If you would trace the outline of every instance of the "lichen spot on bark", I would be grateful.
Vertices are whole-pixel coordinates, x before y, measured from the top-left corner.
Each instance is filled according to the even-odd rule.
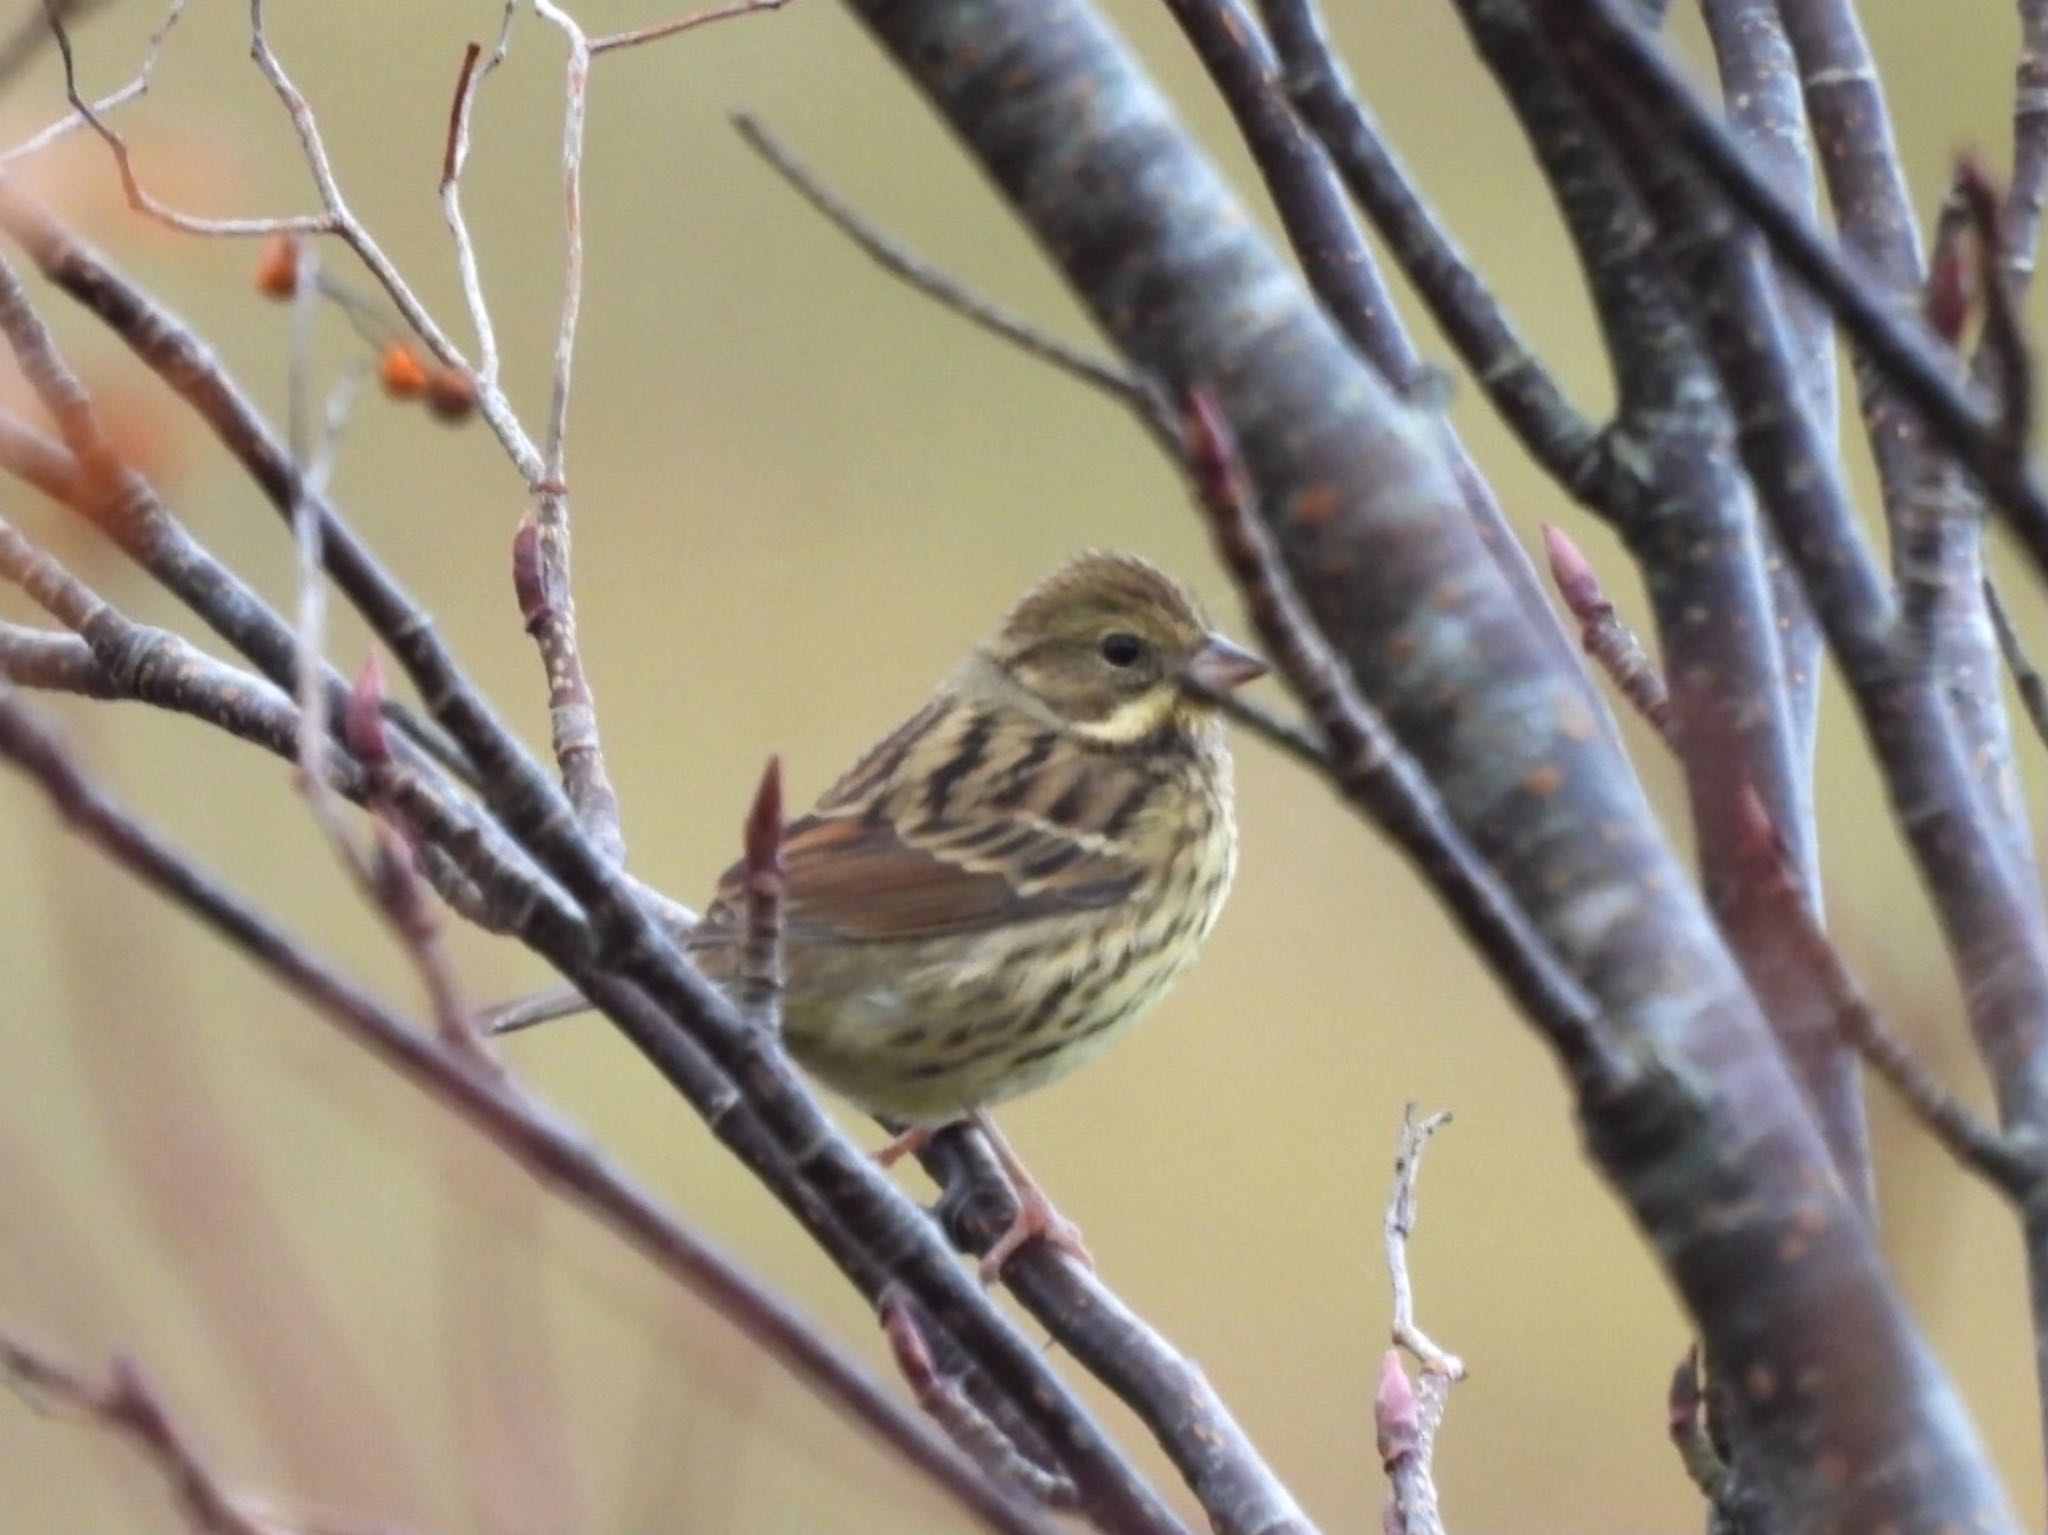
[[[1296,496],[1290,509],[1290,520],[1297,529],[1306,532],[1320,531],[1329,524],[1342,502],[1342,495],[1338,486],[1329,482],[1322,482],[1307,487]]]

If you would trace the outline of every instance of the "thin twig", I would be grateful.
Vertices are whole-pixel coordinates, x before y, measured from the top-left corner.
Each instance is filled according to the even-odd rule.
[[[398,307],[407,322],[443,363],[468,370],[468,365],[346,202],[312,109],[269,44],[265,21],[264,0],[250,0],[249,17],[252,57],[284,107],[299,141],[324,209],[314,232],[335,234],[354,251]]]
[[[2002,257],[2016,296],[2025,296],[2035,270],[2044,204],[2048,204],[2048,5],[2041,0],[2019,0],[2021,44],[2015,68],[2011,177],[2004,210],[2007,244]]]
[[[326,440],[316,445],[311,396],[312,328],[319,309],[318,253],[305,247],[292,264],[296,282],[288,373],[288,442],[297,494],[290,514],[297,557],[298,620],[296,631],[298,670],[296,697],[300,713],[299,782],[315,821],[360,890],[394,933],[424,984],[440,1034],[451,1046],[473,1050],[480,1063],[489,1061],[470,1010],[465,1005],[433,913],[414,868],[416,851],[406,845],[395,821],[381,814],[374,823],[370,848],[359,847],[342,808],[342,797],[326,772],[330,731],[325,650],[327,599],[320,493],[327,474],[315,460],[329,449]],[[390,749],[384,734],[383,691],[373,655],[349,701],[344,739],[357,760],[369,765],[389,764]],[[339,430],[336,401],[330,402],[324,439]],[[338,394],[342,415],[349,395]]]
[[[475,247],[462,209],[460,183],[470,150],[472,113],[483,81],[505,60],[519,0],[506,0],[497,39],[489,54],[480,60],[480,46],[471,42],[466,51],[450,115],[449,133],[444,152],[440,192],[444,216],[454,242],[462,287],[478,341],[477,378],[480,390],[496,390],[501,366],[495,329],[482,287]]]
[[[301,716],[301,779],[315,818],[332,843],[353,863],[347,830],[321,770],[322,750],[329,733],[325,676],[326,583],[318,505],[307,471],[311,455],[311,346],[318,296],[318,254],[308,246],[297,251],[288,368],[287,405],[287,440],[297,492],[289,515],[296,557],[297,595],[295,634],[298,663],[295,693]]]
[[[290,1522],[266,1517],[246,1498],[232,1491],[217,1477],[187,1431],[128,1358],[116,1355],[102,1381],[0,1328],[0,1377],[30,1404],[43,1411],[80,1417],[130,1442],[152,1462],[168,1484],[183,1521],[198,1535],[281,1535]]]
[[[1782,842],[1759,801],[1747,795],[1748,817],[1740,854],[1752,870],[1756,887],[1777,905],[1782,918],[1804,948],[1814,973],[1821,978],[1843,1032],[1934,1138],[1955,1159],[2019,1202],[2041,1189],[2048,1162],[1981,1119],[1949,1091],[1870,1004],[1823,929],[1814,919],[1785,856]]]
[[[1455,1381],[1463,1379],[1467,1369],[1459,1358],[1441,1349],[1416,1325],[1412,1284],[1407,1263],[1407,1245],[1418,1217],[1416,1187],[1422,1155],[1431,1137],[1452,1119],[1449,1111],[1440,1111],[1418,1121],[1411,1103],[1404,1111],[1402,1129],[1397,1145],[1393,1188],[1384,1219],[1384,1241],[1393,1299],[1390,1340],[1410,1353],[1425,1370]]]
[[[368,852],[358,849],[338,822],[329,835],[363,890],[398,938],[423,984],[438,1035],[446,1045],[469,1056],[478,1070],[493,1073],[504,1069],[487,1046],[476,1012],[468,1005],[432,904],[426,898],[416,868],[423,850],[389,795],[376,793],[376,785],[389,781],[394,763],[384,715],[385,700],[381,663],[373,650],[363,666],[344,711],[341,734],[351,753],[364,767],[372,785],[373,841]]]
[[[576,337],[583,293],[583,237],[581,211],[581,173],[588,105],[588,82],[592,58],[588,40],[577,22],[551,0],[533,0],[535,13],[561,30],[569,43],[562,150],[565,250],[565,271],[554,357],[554,371],[543,453],[542,482],[558,487],[564,485],[567,419]],[[543,509],[542,526],[549,524],[549,514]]]
[[[139,180],[129,145],[79,92],[74,52],[61,7],[55,0],[44,0],[46,15],[63,63],[66,94],[74,114],[97,133],[112,152],[128,203],[136,211],[179,231],[200,235],[237,238],[269,235],[274,233],[319,234],[339,232],[333,213],[259,218],[209,218],[185,213],[158,200]]]
[[[716,6],[664,22],[604,35],[589,40],[589,52],[593,58],[617,50],[627,49],[658,41],[699,27],[744,16],[781,9],[789,0],[731,0],[731,3]]]
[[[2001,198],[1981,164],[1967,154],[1957,162],[1956,187],[1972,224],[1978,260],[1977,285],[1984,307],[1983,353],[1992,387],[2002,447],[2016,461],[2025,462],[2033,429],[2034,366],[2019,304],[2006,275],[2005,254],[2008,244]]]
[[[878,228],[827,185],[751,113],[736,112],[730,120],[743,141],[776,171],[801,197],[882,268],[951,311],[1057,369],[1108,394],[1132,408],[1149,413],[1150,392],[1140,380],[1113,361],[1069,345],[995,303],[981,297]]]
[[[535,13],[562,31],[568,43],[561,156],[565,247],[564,274],[541,473],[535,487],[538,537],[534,547],[549,597],[541,629],[529,614],[528,623],[540,647],[548,680],[554,750],[569,802],[601,851],[615,863],[623,864],[625,856],[621,806],[604,761],[596,702],[589,683],[580,644],[572,577],[572,526],[567,489],[567,420],[583,291],[582,169],[592,55],[587,37],[573,17],[550,0],[533,0]]]
[[[1611,600],[1607,597],[1594,569],[1575,543],[1561,529],[1546,523],[1542,531],[1550,571],[1563,602],[1580,625],[1581,641],[1587,653],[1605,670],[1623,696],[1666,742],[1677,750],[1676,724],[1664,680],[1636,634],[1619,616]]]
[[[1987,577],[1984,586],[1984,596],[2003,656],[2020,694],[2023,706],[2036,734],[2044,743],[2048,743],[2048,687],[2030,659],[1994,583]]]
[[[1016,1487],[1026,1496],[1048,1508],[1076,1508],[1080,1497],[1071,1479],[1028,1458],[972,1401],[963,1389],[938,1368],[916,1316],[915,1304],[905,1291],[893,1287],[883,1293],[878,1306],[884,1333],[898,1368],[919,1404],[962,1450],[997,1481]]]
[[[268,42],[263,0],[250,0],[251,53],[287,112],[323,205],[319,214],[247,218],[207,218],[188,214],[160,202],[139,183],[127,141],[79,97],[69,39],[59,21],[52,22],[66,66],[67,94],[73,107],[109,146],[131,207],[170,227],[199,236],[239,238],[285,235],[331,235],[343,241],[383,288],[407,324],[444,366],[468,377],[474,371],[344,199],[315,116]],[[478,408],[529,485],[542,479],[542,459],[500,389],[493,385],[477,388]]]

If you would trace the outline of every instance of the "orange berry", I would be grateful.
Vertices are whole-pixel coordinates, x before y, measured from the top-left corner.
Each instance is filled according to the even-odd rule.
[[[430,412],[444,422],[456,425],[466,420],[475,410],[478,400],[475,382],[466,371],[444,367],[433,370],[427,382],[426,403]]]
[[[261,248],[255,274],[255,284],[259,292],[270,298],[281,301],[289,300],[296,294],[299,278],[298,244],[294,237],[281,232],[270,234]]]
[[[386,394],[393,399],[407,400],[419,398],[427,392],[430,382],[429,375],[414,351],[404,342],[392,342],[386,346],[380,358],[378,371],[381,384]]]

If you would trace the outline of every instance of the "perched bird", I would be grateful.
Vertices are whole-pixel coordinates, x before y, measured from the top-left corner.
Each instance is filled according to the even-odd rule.
[[[864,1110],[910,1128],[883,1158],[911,1149],[936,1127],[967,1118],[981,1125],[1020,1195],[1021,1215],[983,1260],[990,1278],[1024,1242],[1042,1235],[1087,1258],[1076,1231],[1058,1215],[984,1112],[1089,1060],[1156,1001],[1188,966],[1219,915],[1237,859],[1230,761],[1215,697],[1263,674],[1265,663],[1209,629],[1193,597],[1156,567],[1126,554],[1088,553],[1046,578],[943,682],[927,704],[862,757],[786,835],[784,1043],[803,1068]],[[721,984],[736,978],[745,934],[745,866],[733,867],[685,946],[696,965]]]

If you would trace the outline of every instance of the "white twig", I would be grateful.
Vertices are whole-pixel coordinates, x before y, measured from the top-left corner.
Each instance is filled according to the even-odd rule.
[[[1393,1295],[1392,1341],[1409,1352],[1427,1371],[1455,1381],[1463,1378],[1467,1370],[1461,1360],[1440,1348],[1415,1324],[1413,1292],[1406,1257],[1407,1242],[1413,1231],[1417,1213],[1416,1183],[1422,1154],[1430,1138],[1453,1117],[1443,1110],[1417,1122],[1412,1104],[1406,1107],[1395,1166],[1395,1181],[1384,1222],[1386,1256]]]
[[[310,498],[324,498],[332,478],[342,437],[363,385],[375,367],[375,359],[364,353],[353,358],[330,389],[325,406],[320,437],[305,471],[305,481]]]
[[[1452,1118],[1446,1110],[1417,1121],[1412,1103],[1405,1107],[1396,1158],[1394,1183],[1384,1222],[1386,1255],[1393,1296],[1392,1347],[1384,1355],[1375,1397],[1375,1421],[1378,1444],[1390,1485],[1385,1527],[1393,1535],[1444,1535],[1432,1467],[1433,1449],[1452,1385],[1466,1375],[1464,1363],[1435,1344],[1415,1323],[1413,1293],[1407,1262],[1407,1246],[1417,1215],[1416,1183],[1422,1153],[1432,1135]],[[1419,1387],[1411,1383],[1399,1356],[1403,1348],[1421,1365]]]
[[[345,374],[329,395],[316,444],[312,404],[313,330],[321,291],[316,252],[303,245],[296,253],[288,379],[287,430],[297,489],[291,520],[297,557],[296,645],[300,783],[313,815],[345,868],[396,934],[423,981],[441,1036],[484,1068],[497,1070],[460,988],[429,902],[413,866],[415,851],[382,805],[373,805],[372,841],[366,849],[357,843],[343,800],[327,773],[330,724],[325,683],[327,601],[321,485],[331,472],[338,437],[365,370]],[[365,727],[351,716],[349,748],[364,757]],[[382,697],[372,697],[371,712],[381,712]]]
[[[186,0],[173,0],[165,18],[151,34],[137,73],[127,84],[92,104],[89,111],[74,108],[28,139],[0,155],[0,171],[33,156],[81,129],[149,91],[166,39],[183,14]],[[68,94],[75,93],[75,66],[69,54],[69,40],[59,13],[52,13],[51,26],[65,60]]]
[[[472,43],[459,79],[451,115],[440,190],[444,214],[454,242],[461,282],[478,340],[479,361],[477,375],[480,391],[495,391],[501,367],[494,326],[483,290],[474,243],[467,226],[460,195],[461,178],[471,147],[471,125],[475,102],[485,79],[504,62],[520,0],[506,0],[496,43],[487,55]]]
[[[589,41],[575,19],[550,0],[534,0],[536,13],[562,31],[568,42],[562,158],[565,238],[565,276],[554,358],[554,375],[546,437],[544,477],[552,491],[543,497],[540,519],[544,528],[549,525],[548,500],[559,500],[565,472],[566,424],[575,342],[581,304],[584,265],[581,208],[581,173],[587,115],[588,85],[592,56]],[[556,516],[562,527],[566,568],[566,508],[558,506]]]
[[[300,713],[299,764],[302,786],[318,822],[351,862],[355,861],[339,799],[325,773],[329,722],[325,685],[326,584],[321,503],[311,483],[311,382],[313,330],[320,291],[317,251],[302,241],[293,263],[296,282],[292,302],[288,373],[287,432],[297,488],[291,518],[296,555],[297,701]]]

